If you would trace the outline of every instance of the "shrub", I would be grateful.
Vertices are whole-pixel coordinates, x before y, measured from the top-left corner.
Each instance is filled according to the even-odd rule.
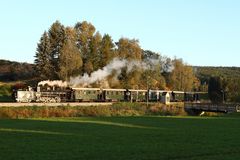
[[[52,117],[69,117],[90,116],[132,116],[155,115],[186,115],[183,108],[182,104],[166,105],[159,103],[149,103],[148,105],[145,103],[115,103],[111,106],[60,106],[56,107],[44,106],[19,107],[4,107],[0,108],[0,118],[29,118]]]

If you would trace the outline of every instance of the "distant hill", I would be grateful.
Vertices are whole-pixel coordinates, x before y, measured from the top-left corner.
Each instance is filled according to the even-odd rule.
[[[4,60],[0,59],[0,81],[4,82],[20,80],[25,80],[30,79],[34,77],[33,64],[26,63],[22,63],[6,60]]]
[[[32,79],[36,76],[34,76],[33,64],[27,63],[22,63],[13,61],[5,60],[0,59],[0,81],[6,82],[7,81],[26,80]],[[208,79],[212,76],[219,76],[234,79],[240,79],[240,67],[220,67],[200,66],[193,66],[195,72],[197,76],[202,82],[204,81],[208,81]]]
[[[207,66],[201,67],[203,66],[195,66],[193,67],[196,74],[199,79],[203,80],[207,80],[212,76],[217,76],[233,79],[240,79],[240,67],[211,67]]]

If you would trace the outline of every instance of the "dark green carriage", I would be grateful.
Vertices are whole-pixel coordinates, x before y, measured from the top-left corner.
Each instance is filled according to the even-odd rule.
[[[105,95],[105,100],[108,101],[124,101],[124,92],[127,90],[123,89],[103,89],[103,91]]]
[[[99,99],[100,93],[101,95],[101,90],[98,88],[73,88],[75,92],[75,101],[80,101],[78,102],[85,101],[98,101]]]
[[[136,90],[133,89],[129,90],[131,93],[132,101],[138,102],[142,102],[146,101],[147,91],[148,90]]]

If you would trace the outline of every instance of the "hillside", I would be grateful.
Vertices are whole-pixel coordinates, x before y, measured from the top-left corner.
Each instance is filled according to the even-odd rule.
[[[196,74],[199,79],[203,80],[207,80],[209,77],[213,76],[217,76],[233,79],[240,78],[240,67],[211,67],[207,66],[202,67],[198,66],[194,66],[194,69]]]
[[[5,82],[21,80],[25,80],[30,79],[34,77],[33,64],[26,63],[22,63],[6,60],[4,60],[0,59],[0,80],[1,82]]]

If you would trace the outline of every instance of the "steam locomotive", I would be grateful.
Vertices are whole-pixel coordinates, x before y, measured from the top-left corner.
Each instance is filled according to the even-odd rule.
[[[36,88],[29,87],[25,90],[17,90],[14,94],[15,100],[18,102],[33,102],[48,103],[71,102],[117,102],[122,101],[143,102],[150,101],[167,103],[171,101],[199,101],[199,94],[194,92],[171,91],[159,90],[146,90],[124,89],[114,89],[92,88],[72,88],[68,87],[48,86],[39,86]]]

